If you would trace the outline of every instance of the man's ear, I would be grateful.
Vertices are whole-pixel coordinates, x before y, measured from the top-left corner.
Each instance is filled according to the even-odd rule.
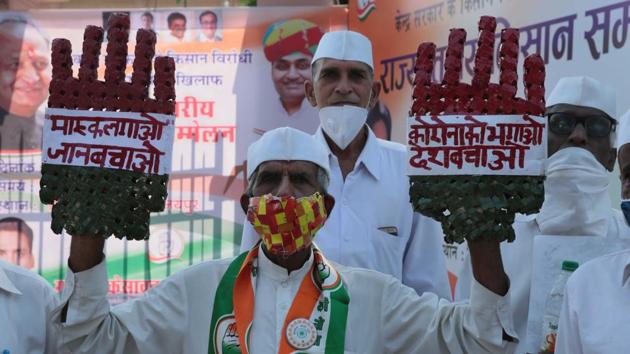
[[[246,215],[249,206],[249,202],[250,196],[246,194],[242,194],[240,198],[240,203],[243,210]]]
[[[615,148],[611,148],[609,153],[609,157],[605,167],[610,172],[612,172],[614,169],[615,162],[617,158],[617,149]]]
[[[371,92],[371,96],[369,104],[369,109],[371,110],[377,104],[379,96],[381,91],[382,85],[380,81],[376,80],[374,80],[372,84]]]
[[[324,196],[324,202],[326,211],[328,216],[330,216],[335,204],[335,200],[333,196],[327,193]]]
[[[317,106],[317,103],[314,92],[314,85],[312,81],[307,79],[306,79],[304,84],[305,86],[305,94],[307,99],[312,106],[315,107]]]

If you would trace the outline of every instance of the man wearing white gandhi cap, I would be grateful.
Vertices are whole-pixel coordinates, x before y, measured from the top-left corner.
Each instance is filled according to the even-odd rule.
[[[548,159],[546,168],[545,197],[540,213],[532,215],[517,215],[513,225],[516,235],[516,242],[502,244],[501,248],[506,271],[512,280],[511,286],[514,293],[515,323],[520,342],[515,353],[524,353],[531,348],[525,348],[527,330],[534,238],[538,235],[621,237],[630,237],[630,231],[620,211],[612,208],[608,190],[609,172],[613,170],[616,153],[615,145],[617,120],[615,90],[590,77],[568,77],[560,79],[547,100],[548,132]],[[471,275],[470,265],[467,260],[459,277],[455,296],[457,300],[468,299]]]
[[[406,173],[406,147],[400,144],[378,139],[366,123],[368,112],[376,104],[381,86],[379,81],[373,79],[372,45],[368,38],[359,33],[351,31],[333,31],[325,34],[321,40],[313,58],[313,80],[306,80],[306,98],[319,110],[320,126],[314,137],[326,147],[330,163],[330,182],[329,191],[338,201],[326,224],[318,234],[318,243],[322,251],[332,260],[345,265],[371,269],[392,275],[421,294],[425,292],[433,292],[443,298],[452,299],[442,247],[443,234],[440,224],[431,219],[414,212],[409,199],[409,179]],[[242,252],[254,246],[258,237],[251,227],[245,225],[241,247]]]
[[[186,354],[211,353],[356,353],[502,353],[509,349],[512,330],[509,308],[508,281],[500,263],[498,244],[490,242],[477,243],[475,275],[480,281],[473,284],[471,304],[453,304],[428,293],[420,296],[393,277],[369,270],[341,266],[328,261],[312,242],[333,207],[335,199],[327,193],[329,172],[328,153],[314,137],[292,128],[279,128],[266,133],[248,149],[248,159],[252,167],[253,182],[241,203],[261,240],[255,247],[235,258],[204,262],[170,276],[141,298],[110,308],[107,298],[107,275],[101,243],[89,237],[73,237],[66,284],[62,294],[62,305],[54,311],[52,320],[61,330],[60,340],[65,352],[116,353],[182,353]]]
[[[607,354],[627,352],[627,335],[630,331],[630,283],[630,249],[593,259],[579,267],[567,282],[559,324],[556,353],[563,354],[573,354],[598,353]],[[622,117],[618,132],[618,160],[622,185],[622,208],[626,221],[630,220],[630,110]]]

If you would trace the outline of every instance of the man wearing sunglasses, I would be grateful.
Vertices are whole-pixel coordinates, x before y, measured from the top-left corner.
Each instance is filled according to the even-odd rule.
[[[548,156],[545,186],[545,200],[538,215],[517,215],[513,225],[516,235],[515,243],[502,243],[501,248],[506,272],[512,280],[515,325],[520,341],[515,352],[521,354],[534,349],[527,347],[527,327],[534,239],[535,235],[630,237],[630,231],[621,212],[611,207],[608,190],[609,174],[613,169],[617,152],[615,148],[617,117],[615,91],[608,86],[590,77],[568,77],[560,80],[547,99],[548,135]],[[459,278],[455,293],[456,300],[469,299],[472,276],[470,262],[466,261]]]
[[[603,256],[581,265],[567,283],[559,323],[556,353],[618,353],[627,351],[627,333],[630,333],[630,323],[627,319],[630,309],[629,297],[630,293],[630,248],[622,251]],[[621,183],[621,208],[627,221],[630,222],[630,110],[620,120],[618,131],[618,159]]]

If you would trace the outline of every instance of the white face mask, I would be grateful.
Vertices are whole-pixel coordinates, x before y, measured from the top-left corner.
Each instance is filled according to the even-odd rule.
[[[343,106],[330,106],[319,109],[319,114],[321,126],[326,135],[331,138],[336,145],[343,150],[347,147],[350,143],[357,135],[365,123],[369,112],[366,108],[349,105]]]
[[[546,179],[544,183],[545,191],[545,198],[540,211],[536,218],[542,233],[548,235],[565,235],[606,236],[608,231],[608,220],[611,214],[611,203],[608,191],[609,179],[608,172],[587,149],[572,147],[562,149],[555,153],[547,160]]]

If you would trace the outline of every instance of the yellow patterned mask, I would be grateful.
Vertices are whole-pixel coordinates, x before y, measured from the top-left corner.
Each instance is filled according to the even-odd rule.
[[[327,217],[323,196],[319,192],[315,194],[300,198],[290,197],[279,197],[268,194],[258,197],[251,197],[247,213],[247,218],[261,238],[266,249],[273,254],[284,256],[288,256],[310,246],[315,234],[323,225]]]

